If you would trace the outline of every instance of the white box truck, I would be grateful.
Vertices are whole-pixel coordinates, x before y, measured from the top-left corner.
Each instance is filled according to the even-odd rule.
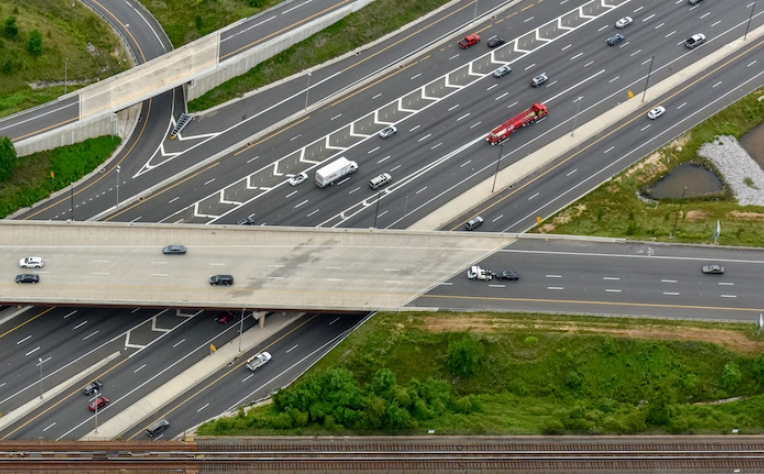
[[[332,184],[336,181],[357,171],[358,167],[356,162],[348,160],[344,157],[342,157],[317,170],[315,176],[315,181],[318,187],[322,188]]]

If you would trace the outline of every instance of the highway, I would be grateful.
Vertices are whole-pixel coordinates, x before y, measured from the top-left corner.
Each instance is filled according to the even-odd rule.
[[[628,91],[640,93],[651,66],[650,84],[656,83],[742,34],[750,11],[742,0],[688,7],[684,2],[661,3],[632,0],[583,22],[579,10],[588,2],[540,3],[507,10],[490,24],[475,28],[485,38],[497,32],[528,47],[527,55],[499,49],[489,61],[484,43],[463,52],[455,48],[456,36],[340,98],[332,94],[366,78],[383,65],[396,65],[411,51],[395,43],[400,37],[390,38],[371,62],[356,60],[350,74],[334,76],[341,64],[312,72],[310,98],[323,101],[290,123],[247,146],[236,146],[258,131],[295,114],[306,101],[305,86],[290,81],[266,96],[256,96],[194,122],[187,130],[189,141],[177,143],[180,153],[156,167],[144,160],[123,173],[122,196],[136,196],[151,184],[169,180],[141,201],[128,204],[114,214],[102,213],[115,203],[113,187],[83,191],[73,212],[65,196],[21,218],[66,219],[71,212],[119,221],[229,223],[250,215],[261,225],[404,228],[494,173],[499,152],[502,169],[626,100]],[[751,320],[764,306],[753,287],[762,257],[757,251],[636,244],[590,247],[582,243],[551,244],[540,241],[522,241],[480,263],[495,270],[512,267],[522,275],[519,283],[470,282],[460,273],[410,304],[414,307],[494,309]],[[537,215],[547,216],[754,87],[761,73],[760,43],[751,43],[722,67],[664,97],[648,97],[643,111],[612,127],[613,131],[559,158],[552,168],[527,177],[486,205],[454,220],[447,228],[456,228],[466,218],[479,212],[487,221],[480,231],[523,231],[533,224]],[[13,438],[73,439],[86,433],[93,422],[82,395],[73,390],[60,406],[3,435]],[[266,392],[271,385],[247,386],[240,366],[195,396],[186,396],[162,414],[196,420],[236,405],[217,402],[220,386],[237,388],[234,402]],[[294,188],[284,182],[288,175],[310,168],[334,150],[360,162],[362,168],[343,185],[319,191],[310,181]],[[550,105],[550,117],[514,135],[503,147],[491,147],[482,139],[490,129],[537,100]],[[270,383],[271,376],[283,373],[321,344],[317,338],[301,352],[285,356],[286,347],[273,345],[285,361],[268,365],[253,377]],[[191,335],[183,331],[217,322],[209,315],[167,333],[155,360],[167,361],[173,344]],[[31,344],[18,363],[24,366],[24,396],[33,395],[38,353]],[[604,44],[618,18],[630,14],[636,22],[625,30],[627,41],[610,49]],[[365,187],[370,177],[390,171],[395,183],[380,195]],[[699,267],[712,256],[729,270],[720,278],[700,274]],[[680,43],[695,32],[705,32],[709,43],[693,51],[686,50]],[[133,399],[121,386],[111,386],[118,402],[98,416],[105,417]],[[399,134],[384,141],[373,134],[388,120],[398,123]],[[643,113],[659,103],[666,105],[669,112],[657,122],[648,122]],[[276,91],[284,96],[276,108],[252,114],[258,101],[277,98]],[[490,71],[503,61],[510,61],[514,72],[500,79],[491,78]],[[538,90],[528,87],[528,80],[538,72],[549,73],[550,81]],[[582,20],[578,28],[563,32],[548,25],[574,19]],[[211,334],[193,336],[197,357],[201,357]],[[447,78],[459,86],[440,90],[437,99],[423,99],[422,90],[430,97]],[[555,37],[550,41],[522,42],[538,30]],[[369,116],[371,110],[384,110],[391,114],[381,120]],[[204,164],[180,180],[169,179],[198,164]],[[84,353],[63,354],[61,360],[78,360]],[[410,37],[421,48],[428,44],[427,38]],[[127,328],[121,325],[107,331],[113,337]],[[22,395],[5,394],[11,407]],[[168,436],[180,433],[185,426],[174,425]],[[315,155],[299,156],[302,150],[315,151]],[[166,362],[154,369],[171,371]],[[406,107],[390,108],[401,99]],[[756,14],[752,27],[762,23]]]

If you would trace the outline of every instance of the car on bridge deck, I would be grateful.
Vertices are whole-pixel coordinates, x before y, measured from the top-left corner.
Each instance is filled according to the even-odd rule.
[[[168,245],[163,248],[163,254],[168,255],[182,255],[186,254],[187,250],[185,246],[181,245]]]
[[[39,275],[33,274],[21,274],[16,276],[16,283],[39,283],[40,279]]]
[[[476,34],[467,35],[467,36],[458,42],[458,46],[462,49],[466,49],[480,42],[480,36]]]
[[[24,268],[39,268],[43,267],[44,263],[42,257],[25,257],[19,261],[19,267]]]
[[[212,275],[209,280],[210,285],[215,286],[230,286],[234,284],[234,279],[232,275]]]
[[[84,395],[90,396],[98,390],[99,390],[103,387],[103,383],[99,380],[95,380],[89,384],[84,387],[82,391]]]

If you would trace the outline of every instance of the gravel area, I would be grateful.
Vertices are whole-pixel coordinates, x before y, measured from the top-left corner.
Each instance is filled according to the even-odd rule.
[[[734,137],[728,136],[719,136],[711,143],[704,144],[699,151],[700,155],[712,161],[723,175],[726,181],[731,188],[732,192],[741,205],[751,205],[764,206],[764,171],[750,156]],[[746,177],[752,181],[751,186],[745,183]]]

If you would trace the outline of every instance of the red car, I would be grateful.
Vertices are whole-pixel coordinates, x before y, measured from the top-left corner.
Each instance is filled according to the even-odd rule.
[[[108,398],[104,396],[98,396],[94,401],[89,404],[89,407],[90,411],[96,411],[97,408],[99,410],[106,406],[110,402],[109,398]]]
[[[479,43],[480,41],[480,36],[476,34],[472,34],[465,37],[465,38],[458,42],[458,44],[461,49],[465,49],[469,47]]]
[[[225,312],[217,318],[217,321],[222,324],[225,324],[233,320],[236,316],[236,315],[230,312]]]

